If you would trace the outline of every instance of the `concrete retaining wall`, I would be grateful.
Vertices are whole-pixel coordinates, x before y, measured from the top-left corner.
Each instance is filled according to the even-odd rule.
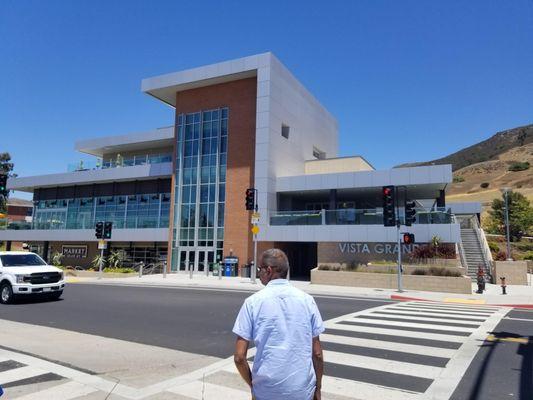
[[[318,284],[344,286],[363,287],[391,289],[397,289],[397,274],[332,271],[321,271],[314,268],[311,272],[311,284]],[[456,293],[471,294],[471,286],[472,280],[468,277],[446,277],[434,276],[412,275],[403,275],[403,288],[412,290]]]
[[[494,261],[493,274],[496,284],[500,284],[500,277],[506,277],[506,285],[527,285],[527,261]]]

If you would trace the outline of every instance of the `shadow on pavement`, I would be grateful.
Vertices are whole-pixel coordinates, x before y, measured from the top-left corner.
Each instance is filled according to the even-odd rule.
[[[522,361],[520,371],[520,383],[518,400],[531,400],[531,395],[533,392],[533,336],[523,336],[515,333],[502,331],[503,332],[490,332],[489,334],[493,336],[492,340],[485,340],[480,347],[489,348],[481,367],[478,373],[468,400],[482,400],[481,391],[483,386],[487,370],[495,351],[496,347],[503,341],[512,341],[512,339],[520,339],[524,341],[516,342],[518,346],[517,354],[522,355]]]

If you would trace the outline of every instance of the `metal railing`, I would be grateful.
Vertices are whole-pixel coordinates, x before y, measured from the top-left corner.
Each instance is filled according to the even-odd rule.
[[[301,225],[383,225],[383,213],[382,209],[351,209],[324,210],[308,211],[274,211],[270,212],[270,225],[277,226]],[[452,214],[447,211],[443,208],[435,209],[430,209],[418,208],[416,211],[416,224],[448,224],[452,223]]]
[[[468,274],[468,265],[466,259],[465,251],[462,243],[462,239],[460,239],[456,244],[456,253],[458,253],[460,257],[461,265],[462,265],[464,269],[466,274]],[[457,219],[456,219],[455,215],[452,215],[452,223],[457,223]]]

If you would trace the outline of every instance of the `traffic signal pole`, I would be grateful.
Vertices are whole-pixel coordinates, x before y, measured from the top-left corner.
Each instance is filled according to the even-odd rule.
[[[398,288],[398,292],[402,293],[403,292],[402,281],[402,269],[401,242],[400,225],[400,221],[398,217],[397,222],[397,235],[398,255],[397,268]]]

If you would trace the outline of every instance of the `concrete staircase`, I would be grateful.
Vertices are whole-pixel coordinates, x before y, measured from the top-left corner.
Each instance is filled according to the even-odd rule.
[[[475,229],[471,228],[461,228],[461,237],[462,245],[467,266],[467,274],[474,280],[476,280],[478,268],[481,264],[484,268],[486,280],[489,280],[490,272],[490,262],[485,259],[483,251],[477,235]]]

